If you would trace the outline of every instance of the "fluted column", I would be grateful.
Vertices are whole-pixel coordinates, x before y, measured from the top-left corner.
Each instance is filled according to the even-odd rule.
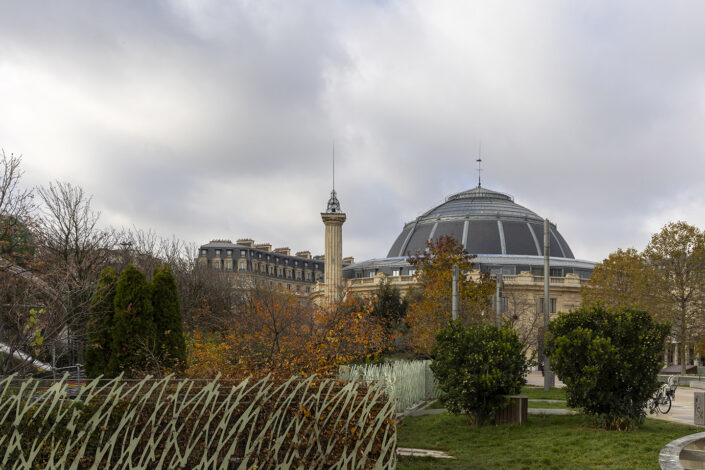
[[[346,219],[346,214],[342,213],[323,213],[321,214],[325,227],[325,256],[324,279],[326,302],[329,305],[333,305],[339,301],[341,297],[342,273],[342,226]]]

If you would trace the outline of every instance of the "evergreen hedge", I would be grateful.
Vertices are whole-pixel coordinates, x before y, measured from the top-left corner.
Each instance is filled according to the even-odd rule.
[[[115,313],[112,331],[111,355],[107,370],[109,376],[114,376],[123,373],[133,376],[136,372],[151,368],[155,362],[154,353],[156,338],[151,297],[151,289],[143,273],[130,264],[126,269],[121,272],[118,281],[114,301]]]
[[[112,332],[114,312],[114,303],[117,281],[117,276],[113,267],[106,267],[101,273],[97,285],[96,290],[91,300],[88,328],[88,339],[86,353],[86,372],[89,377],[94,378],[105,374],[110,360],[113,336]]]

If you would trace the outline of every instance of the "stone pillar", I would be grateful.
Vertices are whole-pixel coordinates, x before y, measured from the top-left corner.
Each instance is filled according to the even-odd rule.
[[[327,213],[320,213],[325,226],[325,251],[324,282],[325,302],[328,306],[333,305],[341,300],[342,274],[342,226],[346,219],[346,213]]]
[[[664,363],[665,363],[664,367],[667,367],[669,364],[669,353],[670,351],[667,345],[664,349]]]
[[[694,425],[705,426],[705,391],[695,391],[694,394]]]

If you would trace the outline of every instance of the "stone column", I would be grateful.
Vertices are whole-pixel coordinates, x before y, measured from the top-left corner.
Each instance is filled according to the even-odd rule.
[[[328,306],[333,305],[341,300],[342,272],[342,226],[346,219],[346,213],[320,213],[325,226],[325,251],[324,282],[325,302]]]
[[[667,367],[669,364],[669,352],[670,352],[668,347],[667,345],[664,349],[664,360],[665,366],[663,367]]]

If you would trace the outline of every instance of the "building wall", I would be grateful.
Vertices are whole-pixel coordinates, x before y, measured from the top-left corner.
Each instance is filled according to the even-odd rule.
[[[198,263],[225,273],[231,273],[233,282],[241,286],[278,288],[308,295],[314,288],[317,281],[322,281],[324,274],[324,261],[316,258],[309,258],[270,251],[266,249],[223,242],[212,242],[199,248]]]

